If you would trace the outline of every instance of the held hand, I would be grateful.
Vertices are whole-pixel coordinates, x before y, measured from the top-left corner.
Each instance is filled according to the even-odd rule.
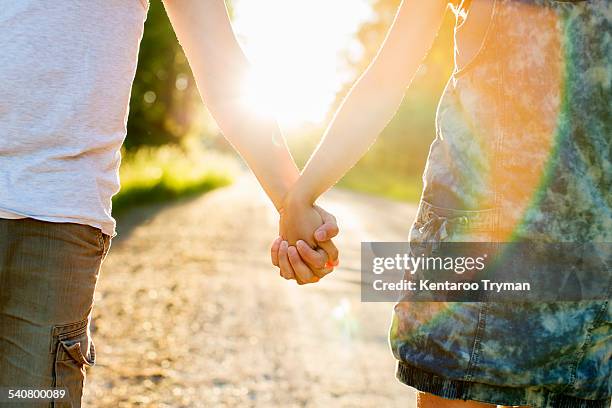
[[[283,240],[281,241],[278,254],[278,259],[281,275],[287,279],[295,279],[299,284],[312,283],[317,282],[320,278],[314,273],[315,271],[307,267],[301,263],[297,263],[299,256],[297,249],[295,246],[298,241],[309,247],[315,248],[314,232],[323,222],[321,217],[312,205],[300,200],[296,199],[289,193],[280,211],[279,231]],[[293,258],[294,263],[290,262]]]
[[[314,232],[323,222],[322,218],[314,206],[302,201],[288,197],[285,201],[283,207],[279,210],[280,214],[279,229],[280,236],[292,246],[294,246],[298,240],[302,240],[312,247],[316,247],[316,243],[314,237]]]
[[[304,240],[298,240],[295,247],[290,246],[279,236],[273,243],[271,249],[271,255],[272,263],[281,269],[281,276],[287,279],[295,279],[300,284],[317,282],[321,278],[332,271],[334,266],[338,265],[338,252],[331,239],[337,235],[339,231],[335,217],[316,205],[314,208],[317,211],[323,222],[314,232],[314,239],[319,247],[313,250]]]

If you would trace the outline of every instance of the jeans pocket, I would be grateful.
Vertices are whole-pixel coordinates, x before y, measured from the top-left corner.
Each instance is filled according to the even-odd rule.
[[[55,354],[54,365],[54,387],[62,388],[68,391],[69,397],[69,401],[56,402],[54,407],[80,407],[85,376],[86,368],[95,365],[95,347],[89,331],[89,318],[78,322],[64,325],[55,326],[53,330],[53,341],[52,350]]]
[[[103,233],[100,230],[100,242],[102,253],[102,262],[105,259],[110,249],[112,238],[112,237],[108,235]]]
[[[468,210],[439,207],[421,199],[416,219],[412,226],[409,237],[411,253],[415,256],[430,255],[438,250],[440,243],[453,241],[460,242],[486,242],[490,240],[495,229],[496,218],[499,212],[495,209]]]

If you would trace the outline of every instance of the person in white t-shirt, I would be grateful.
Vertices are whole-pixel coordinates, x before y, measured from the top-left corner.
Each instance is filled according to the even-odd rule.
[[[89,330],[94,291],[100,266],[115,235],[115,222],[111,215],[111,198],[119,189],[120,148],[125,137],[128,105],[148,4],[146,0],[100,0],[82,1],[23,0],[3,4],[0,10],[0,196],[0,387],[36,389],[58,387],[69,391],[72,406],[80,406],[85,366],[95,363],[95,351]],[[283,197],[300,175],[274,119],[254,115],[243,103],[242,80],[249,72],[249,65],[234,35],[223,0],[164,0],[165,6],[176,34],[187,55],[201,95],[226,137],[246,161],[278,210],[282,212]],[[316,282],[331,270],[337,258],[337,251],[330,239],[338,233],[334,217],[317,207],[312,209],[312,215],[321,221],[316,249],[302,252],[307,274],[294,277],[300,283]]]

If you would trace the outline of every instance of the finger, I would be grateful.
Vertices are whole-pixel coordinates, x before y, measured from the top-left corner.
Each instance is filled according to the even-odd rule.
[[[280,244],[282,240],[282,238],[281,237],[277,237],[273,242],[271,246],[271,261],[273,265],[278,267],[279,265],[279,258],[278,253],[280,248]]]
[[[293,269],[301,284],[306,283],[316,283],[319,279],[301,259],[297,250],[294,246],[288,247],[288,254],[289,260]]]
[[[315,210],[318,212],[322,219],[323,223],[315,232],[314,235],[315,239],[319,242],[326,241],[338,235],[339,231],[336,219],[333,215],[327,212],[320,207],[315,206]]]
[[[279,254],[278,252],[280,272],[281,276],[288,280],[296,278],[294,271],[290,263],[287,255],[288,251],[288,245],[287,241],[282,241],[279,248]]]
[[[301,257],[308,266],[312,269],[320,269],[324,268],[327,261],[327,257],[324,251],[319,251],[312,249],[304,240],[299,240],[296,244],[297,249]]]
[[[326,261],[324,267],[316,270],[316,274],[321,278],[322,278],[333,271],[334,270],[334,266],[330,261]],[[317,248],[316,251],[320,254],[323,259],[327,259],[327,253],[321,248]]]
[[[337,263],[338,259],[338,250],[335,245],[331,240],[328,241],[320,242],[319,247],[323,249],[327,255],[327,265],[334,265]]]
[[[334,268],[332,267],[328,267],[326,266],[325,268],[321,269],[315,271],[315,273],[319,278],[320,279],[324,278],[327,275],[334,271]]]
[[[302,259],[307,265],[310,269],[317,277],[322,278],[326,275],[333,271],[333,266],[326,265],[327,255],[323,249],[319,248],[315,250],[311,248],[303,241],[297,241],[297,247],[298,251]]]

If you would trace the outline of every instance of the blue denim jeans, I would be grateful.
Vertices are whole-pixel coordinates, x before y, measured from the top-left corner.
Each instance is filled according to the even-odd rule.
[[[80,407],[86,368],[95,364],[95,350],[89,329],[95,288],[101,265],[109,249],[111,238],[95,227],[69,223],[50,223],[27,218],[14,220],[0,219],[0,387],[40,389],[38,388],[61,387],[68,391],[70,401],[60,402],[18,403],[0,404],[0,406],[57,407]]]

